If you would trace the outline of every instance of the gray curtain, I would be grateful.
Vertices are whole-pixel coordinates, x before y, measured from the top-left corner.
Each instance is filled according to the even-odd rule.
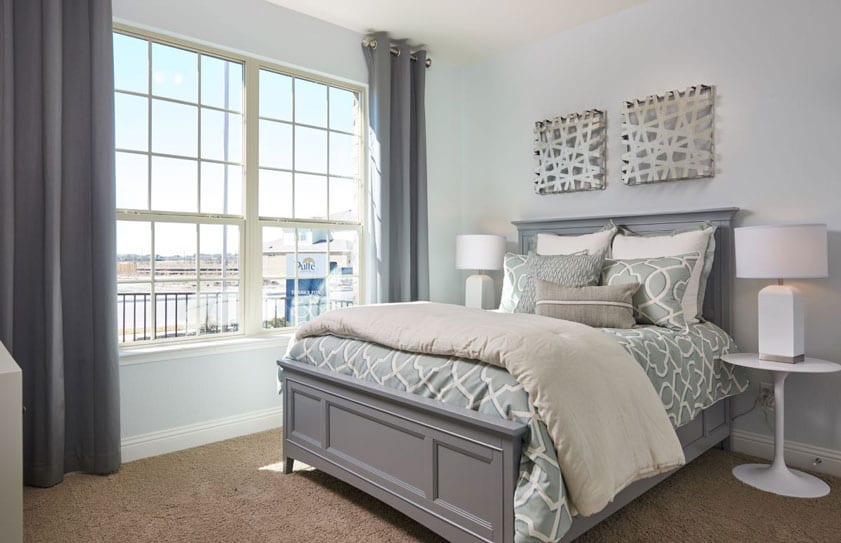
[[[425,105],[426,51],[413,52],[405,41],[394,41],[385,33],[376,33],[368,37],[376,40],[377,46],[363,45],[369,76],[369,110],[370,190],[368,195],[367,276],[366,294],[369,302],[397,302],[429,299],[429,285]],[[390,46],[396,47],[400,54],[391,54]]]
[[[116,336],[115,219],[113,73],[110,0],[0,0],[0,225],[0,338],[23,369],[24,425],[24,480],[27,485],[50,486],[61,481],[65,472],[80,471],[103,474],[116,470],[120,462],[118,355]]]

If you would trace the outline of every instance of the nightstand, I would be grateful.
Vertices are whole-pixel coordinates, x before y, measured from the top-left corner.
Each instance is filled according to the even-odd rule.
[[[833,362],[811,358],[807,358],[801,363],[783,363],[760,360],[758,354],[732,354],[723,356],[722,360],[728,364],[773,372],[775,384],[775,412],[774,459],[772,464],[746,464],[738,466],[733,469],[734,476],[746,484],[765,491],[789,497],[816,498],[829,494],[829,485],[816,477],[787,467],[784,458],[784,383],[790,373],[827,373],[841,371],[841,365]]]

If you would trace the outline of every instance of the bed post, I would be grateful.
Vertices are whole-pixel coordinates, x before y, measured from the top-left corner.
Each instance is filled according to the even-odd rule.
[[[282,457],[282,474],[292,474],[294,467],[294,458],[288,457],[284,454]]]

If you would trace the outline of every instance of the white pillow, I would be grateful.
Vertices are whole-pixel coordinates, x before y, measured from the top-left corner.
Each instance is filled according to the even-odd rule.
[[[701,229],[660,236],[650,236],[628,235],[620,233],[614,237],[612,245],[612,258],[618,260],[677,256],[688,253],[698,253],[700,256],[693,268],[681,303],[687,324],[693,324],[699,322],[697,316],[702,309],[699,305],[699,291],[705,263],[705,257],[710,240],[715,229],[708,226]]]
[[[538,233],[535,252],[539,255],[544,256],[567,255],[578,253],[585,251],[592,256],[606,250],[610,247],[611,240],[617,231],[617,226],[612,226],[606,229],[594,233],[576,236],[569,236],[544,233]]]

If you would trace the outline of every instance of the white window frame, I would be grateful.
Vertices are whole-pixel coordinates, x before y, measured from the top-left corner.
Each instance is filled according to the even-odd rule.
[[[202,343],[241,337],[265,338],[275,336],[288,336],[293,327],[269,329],[263,328],[262,311],[263,271],[262,266],[263,254],[262,227],[343,230],[356,231],[358,238],[358,291],[359,303],[364,303],[366,280],[365,240],[366,218],[365,208],[368,180],[367,87],[316,73],[306,71],[262,58],[150,31],[115,22],[113,32],[220,58],[242,64],[244,68],[244,83],[241,114],[244,120],[242,149],[243,191],[241,216],[209,213],[145,211],[116,208],[117,221],[170,222],[198,224],[240,225],[238,331],[120,343],[121,351],[177,344]],[[359,100],[360,127],[359,132],[359,164],[358,221],[340,221],[305,219],[259,217],[259,75],[261,69],[311,81],[357,93]],[[154,294],[154,253],[150,280],[118,281],[119,284],[151,282]],[[150,128],[148,151],[135,154],[152,155]],[[155,326],[153,309],[150,326]],[[201,125],[199,109],[199,146]],[[151,170],[148,180],[151,186]],[[198,162],[202,161],[199,151]],[[327,203],[329,211],[329,190]]]

